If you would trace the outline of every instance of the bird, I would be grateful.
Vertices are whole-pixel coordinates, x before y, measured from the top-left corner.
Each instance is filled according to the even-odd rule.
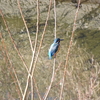
[[[56,57],[56,54],[59,50],[60,45],[60,41],[64,40],[63,39],[57,38],[55,39],[54,40],[54,41],[51,45],[48,52],[49,59],[52,59],[53,56]]]

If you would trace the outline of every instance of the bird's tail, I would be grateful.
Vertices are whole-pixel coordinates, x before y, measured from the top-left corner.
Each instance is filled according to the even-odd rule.
[[[52,56],[50,52],[48,53],[49,59],[52,59]]]

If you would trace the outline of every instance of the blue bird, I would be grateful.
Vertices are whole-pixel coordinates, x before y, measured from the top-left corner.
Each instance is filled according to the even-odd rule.
[[[60,41],[64,40],[63,39],[58,38],[54,39],[53,45],[52,43],[49,49],[49,52],[48,53],[49,59],[52,59],[53,56],[56,57],[56,53],[58,52],[60,45]]]

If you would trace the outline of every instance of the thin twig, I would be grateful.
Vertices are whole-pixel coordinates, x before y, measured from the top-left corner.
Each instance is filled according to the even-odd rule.
[[[21,16],[25,26],[28,36],[30,44],[30,46],[33,54],[34,50],[33,49],[31,37],[26,23],[24,16],[22,12],[22,11],[19,0],[17,0],[18,7],[20,11]]]
[[[0,13],[2,17],[4,23],[9,35],[12,42],[16,51],[17,51],[18,55],[23,63],[23,64],[25,67],[28,73],[28,67],[25,62],[19,50],[18,50],[16,45],[13,39],[10,31],[6,21],[3,14],[1,10],[0,9]]]
[[[31,83],[31,100],[35,100],[33,99],[34,97],[33,86],[33,79],[31,75],[30,79]]]
[[[51,5],[52,4],[52,0],[48,1],[50,2],[49,5],[48,13],[47,16],[44,28],[41,38],[40,43],[36,57],[33,67],[32,72],[32,77],[34,73],[34,72],[37,62],[38,58],[41,48],[43,41],[46,29],[49,18]]]
[[[31,73],[32,70],[32,66],[33,66],[34,58],[35,58],[36,46],[37,46],[38,34],[39,33],[39,17],[40,17],[40,12],[39,12],[40,10],[39,10],[39,0],[37,0],[37,29],[36,29],[36,37],[35,37],[34,52],[32,57],[31,65],[30,64],[29,73]],[[33,87],[31,83],[31,88]],[[33,78],[31,80],[33,82]],[[32,95],[33,95],[33,92]],[[31,99],[33,100],[32,98]],[[31,89],[32,90],[32,89]],[[32,92],[32,91],[31,92]],[[33,91],[34,92],[34,91]],[[32,96],[33,97],[33,96]]]
[[[2,33],[0,33],[0,37],[2,41],[1,41],[6,55],[9,62],[11,68],[9,69],[13,69],[12,70],[14,74],[14,76],[13,76],[11,71],[10,73],[14,81],[18,81],[16,82],[18,83],[14,82],[18,93],[20,97],[20,100],[21,100],[22,95],[23,97],[23,92],[19,81],[15,70],[13,66],[8,53],[7,50],[4,39],[3,40]],[[19,92],[20,92],[20,93],[19,94]]]
[[[43,98],[43,100],[46,100],[51,88],[52,84],[54,80],[55,74],[55,61],[57,60],[54,59],[53,71],[52,74],[51,81],[46,93],[45,94]]]
[[[51,5],[52,4],[52,0],[50,0],[48,12],[47,17],[44,28],[43,33],[41,37],[41,39],[40,43],[36,57],[33,67],[32,72],[32,77],[34,73],[34,72],[37,62],[38,58],[41,48],[43,41],[46,29],[48,20],[49,18]],[[27,91],[27,86],[26,89]],[[23,98],[23,100],[24,100],[24,99]]]
[[[69,44],[68,50],[67,54],[66,59],[64,70],[64,74],[63,75],[61,88],[60,95],[60,100],[62,100],[62,96],[63,92],[64,84],[66,73],[66,71],[68,64],[69,55],[72,44],[74,36],[74,32],[76,27],[76,22],[78,14],[80,2],[80,0],[78,1],[78,5],[75,15],[73,27],[71,38]]]
[[[22,13],[22,9],[21,8],[19,0],[17,0],[18,7],[20,11],[20,13],[24,23],[28,35],[28,38],[29,38],[29,43],[30,43],[31,51],[32,51],[32,58],[31,58],[30,68],[28,72],[28,77],[27,77],[26,86],[24,92],[22,100],[25,100],[25,97],[27,92],[27,89],[29,84],[29,77],[32,75],[30,73],[31,73],[32,65],[33,65],[33,61],[34,61],[34,54],[35,54],[35,52],[33,48],[33,45],[32,45],[32,40],[31,40],[31,37],[23,13]],[[31,95],[33,99],[33,93],[31,93],[32,95]],[[31,92],[33,92],[33,90],[31,89],[32,90]],[[32,81],[32,78],[31,78],[31,81]],[[31,88],[34,86],[31,86]],[[31,84],[31,85],[33,85]]]
[[[54,0],[54,14],[55,24],[55,28],[54,26],[55,32],[54,31],[55,40],[57,36],[56,35],[56,25],[57,27],[56,22],[56,1]]]
[[[31,65],[30,63],[29,73],[27,77],[27,81],[24,92],[23,100],[25,99],[25,96],[28,88],[29,82],[29,78],[31,75],[32,68],[34,60],[36,49],[38,36],[39,28],[39,12],[40,14],[39,9],[39,0],[37,0],[37,27],[35,41],[34,48],[33,52],[34,51],[32,56]]]
[[[52,75],[51,79],[50,84],[43,98],[45,100],[46,100],[51,88],[52,84],[54,80],[55,74],[55,66],[56,58],[54,58],[53,68]],[[54,38],[56,39],[56,4],[55,0],[54,1],[54,13],[55,25],[54,30],[55,28],[54,35],[55,37]]]
[[[36,89],[39,99],[40,100],[42,100],[41,96],[38,89],[35,78],[33,76],[34,85]]]

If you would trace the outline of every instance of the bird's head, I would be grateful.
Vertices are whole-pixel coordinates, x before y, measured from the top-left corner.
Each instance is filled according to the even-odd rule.
[[[54,38],[54,43],[61,43],[59,42],[64,40],[63,39],[57,38],[55,40]]]

